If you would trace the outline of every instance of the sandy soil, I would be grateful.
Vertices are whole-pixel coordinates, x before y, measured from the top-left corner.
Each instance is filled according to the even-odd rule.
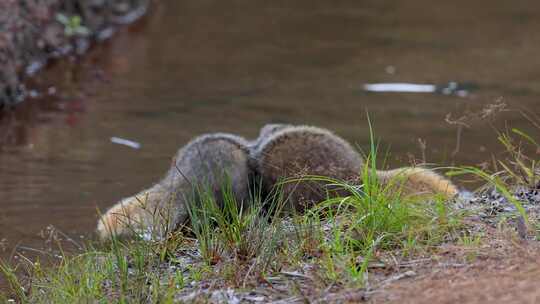
[[[536,241],[528,242],[519,242],[514,239],[506,240],[494,240],[485,248],[481,249],[479,255],[473,263],[449,263],[447,267],[436,267],[423,273],[416,277],[399,281],[386,287],[378,292],[370,299],[370,303],[526,303],[540,303],[540,252]],[[455,257],[464,257],[465,252],[460,249],[454,248],[447,252]]]

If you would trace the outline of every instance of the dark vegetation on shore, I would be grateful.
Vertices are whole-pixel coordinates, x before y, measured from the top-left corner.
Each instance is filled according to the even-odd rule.
[[[109,0],[97,1],[75,0],[7,0],[0,2],[0,108],[18,103],[24,99],[27,93],[23,83],[26,77],[34,74],[51,59],[71,55],[79,55],[85,52],[90,46],[92,42],[106,39],[110,37],[118,26],[132,22],[145,13],[151,0]]]
[[[5,261],[0,265],[0,270],[9,283],[11,291],[3,300],[13,299],[19,302],[42,303],[89,302],[148,303],[199,302],[203,303],[312,302],[316,303],[368,301],[393,282],[446,268],[450,265],[468,265],[489,254],[485,251],[497,251],[497,255],[509,254],[517,241],[535,245],[540,238],[540,177],[538,165],[539,141],[515,128],[498,133],[499,140],[506,148],[507,154],[483,167],[461,167],[445,168],[449,175],[458,175],[484,185],[473,194],[446,201],[438,197],[406,197],[392,187],[385,187],[370,173],[384,158],[373,139],[362,175],[363,185],[354,185],[320,176],[304,177],[310,179],[322,179],[345,190],[346,196],[324,200],[302,214],[283,214],[279,211],[287,201],[278,189],[265,199],[255,191],[250,198],[252,208],[243,210],[228,191],[224,191],[224,207],[218,206],[215,197],[201,190],[201,201],[188,205],[192,226],[167,233],[165,237],[156,239],[142,232],[133,240],[115,240],[105,244],[94,243],[80,244],[58,232],[50,235],[60,248],[42,253],[43,258],[58,260],[54,266],[43,266],[39,259],[28,259],[20,254],[16,264]],[[80,249],[74,253],[63,252],[60,244],[68,242]],[[540,120],[528,115],[529,122],[538,127]]]

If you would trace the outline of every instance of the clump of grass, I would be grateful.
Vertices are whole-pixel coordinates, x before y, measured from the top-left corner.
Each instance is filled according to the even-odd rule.
[[[515,191],[517,187],[523,187],[526,189],[533,189],[540,186],[540,169],[538,159],[529,156],[525,151],[532,151],[537,154],[540,153],[540,144],[530,136],[524,132],[518,129],[513,128],[505,132],[499,132],[498,135],[499,142],[505,147],[507,158],[500,160],[493,160],[494,171],[490,172],[486,169],[469,166],[457,168],[453,170],[452,175],[461,175],[468,174],[480,178],[485,183],[481,190],[489,188],[493,188],[515,207],[521,217],[527,226],[530,224],[528,215],[521,201],[516,198]]]
[[[540,235],[538,227],[539,220],[536,208],[530,208],[535,204],[533,194],[535,190],[540,188],[540,166],[537,157],[529,155],[540,155],[540,145],[534,137],[519,129],[513,128],[497,133],[499,141],[505,149],[505,157],[501,159],[493,159],[493,170],[489,170],[487,166],[480,168],[470,166],[454,169],[451,175],[471,175],[481,179],[485,184],[477,191],[483,194],[488,203],[492,200],[498,200],[497,196],[500,195],[515,208],[516,212],[502,212],[498,215],[501,220],[499,224],[504,223],[508,219],[512,219],[513,225],[522,238],[527,238],[533,235]],[[524,118],[540,131],[540,120],[537,116],[520,111]],[[490,191],[493,188],[495,192]]]
[[[399,251],[404,257],[409,256],[451,239],[452,235],[461,225],[461,213],[448,206],[442,198],[435,198],[431,201],[420,201],[412,197],[405,198],[397,188],[398,181],[384,185],[379,182],[368,165],[363,170],[363,185],[352,185],[345,182],[321,177],[311,177],[331,184],[333,188],[340,188],[346,191],[348,195],[335,198],[330,198],[322,202],[306,215],[316,222],[325,222],[330,229],[326,236],[326,241],[321,244],[321,249],[325,254],[322,265],[327,265],[327,273],[330,280],[346,279],[338,273],[345,273],[350,281],[364,283],[367,273],[367,268],[376,252]]]
[[[258,273],[263,273],[271,263],[275,253],[278,249],[282,232],[279,217],[283,205],[279,190],[263,199],[260,191],[254,190],[251,194],[249,200],[244,202],[238,202],[234,196],[231,183],[226,181],[221,190],[222,196],[219,203],[213,192],[206,188],[197,188],[197,199],[189,202],[187,206],[191,224],[191,230],[196,237],[201,255],[208,265],[214,265],[222,261],[231,259],[240,263],[244,262],[251,263],[251,268],[256,267]]]
[[[513,127],[509,132],[500,133],[498,138],[505,148],[510,158],[506,162],[501,160],[500,160],[495,163],[502,167],[507,183],[510,183],[514,185],[521,185],[533,188],[540,183],[539,164],[537,159],[528,156],[523,150],[531,150],[537,153],[540,153],[540,144],[530,136],[524,132]]]
[[[27,302],[26,291],[22,285],[16,274],[17,272],[17,268],[13,268],[8,264],[3,261],[0,261],[0,273],[2,273],[15,297],[22,302]],[[9,299],[1,299],[6,302]]]
[[[60,303],[105,302],[130,303],[134,301],[172,303],[172,290],[155,287],[163,279],[160,273],[155,270],[162,262],[156,249],[162,246],[140,240],[134,240],[130,242],[121,242],[114,239],[109,245],[99,249],[92,247],[85,248],[83,253],[62,257],[57,265],[44,267],[38,262],[25,261],[28,271],[28,288],[22,288],[23,284],[15,275],[15,269],[10,268],[6,263],[2,263],[0,270],[6,278],[10,278],[11,288],[16,299],[23,303]],[[169,240],[159,242],[177,243],[177,240]],[[172,277],[167,279],[173,281]]]
[[[398,176],[391,180],[383,183],[378,179],[376,170],[377,158],[377,150],[372,131],[370,131],[371,141],[370,151],[360,174],[361,184],[354,184],[321,176],[305,176],[304,180],[320,182],[346,195],[326,199],[307,212],[303,217],[303,223],[316,223],[307,227],[318,227],[319,232],[311,233],[303,240],[315,240],[319,245],[319,260],[327,279],[334,282],[341,280],[364,283],[367,276],[367,269],[374,255],[379,252],[398,251],[405,257],[425,250],[454,238],[454,234],[462,225],[462,211],[458,211],[449,206],[443,197],[434,196],[428,199],[424,196],[420,197],[402,195],[403,176]],[[299,182],[298,178],[288,182]]]
[[[479,233],[474,234],[468,233],[463,232],[457,239],[457,245],[461,246],[466,252],[465,256],[465,260],[469,262],[473,262],[477,258],[482,244],[482,240],[483,234]]]

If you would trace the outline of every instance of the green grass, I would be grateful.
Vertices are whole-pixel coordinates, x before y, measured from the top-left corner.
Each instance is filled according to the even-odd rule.
[[[329,197],[301,214],[284,212],[287,198],[283,196],[279,186],[265,198],[256,189],[245,202],[236,202],[229,181],[222,186],[222,197],[216,198],[212,192],[200,185],[195,188],[197,200],[190,200],[186,206],[191,225],[179,231],[165,230],[164,237],[150,239],[114,240],[105,244],[91,243],[77,252],[66,254],[60,251],[61,259],[51,265],[44,266],[39,260],[30,260],[21,256],[17,265],[1,261],[0,269],[10,288],[10,293],[0,296],[0,300],[14,299],[22,303],[173,303],[202,286],[248,290],[263,288],[307,300],[305,292],[325,292],[332,288],[364,287],[369,283],[373,264],[382,265],[387,257],[394,261],[412,259],[436,253],[438,246],[450,242],[469,250],[466,259],[473,261],[482,242],[482,235],[468,233],[463,221],[464,214],[440,197],[416,197],[402,194],[400,177],[384,183],[377,179],[378,149],[372,132],[370,132],[372,143],[360,176],[363,184],[354,184],[321,176],[310,176],[282,181],[285,183],[294,183],[306,181],[326,184],[333,190],[340,189],[341,197]],[[528,158],[521,147],[522,141],[539,151],[538,142],[523,132],[515,130],[499,135],[499,139],[508,151],[508,158],[494,163],[497,169],[493,173],[474,167],[453,168],[453,175],[469,174],[478,177],[490,186],[494,187],[514,205],[527,224],[540,236],[540,223],[530,223],[523,205],[512,196],[511,187],[516,185],[535,186],[538,182],[538,161],[534,158]],[[158,217],[166,219],[171,217],[148,210]],[[202,302],[210,301],[203,294]]]
[[[453,210],[442,198],[434,196],[428,201],[414,197],[403,197],[398,186],[398,181],[382,185],[367,165],[362,173],[364,183],[359,186],[323,177],[307,177],[307,178],[328,183],[334,188],[339,188],[347,192],[345,196],[327,199],[313,208],[303,216],[303,222],[316,223],[315,227],[323,225],[329,228],[327,234],[320,231],[311,232],[319,242],[319,249],[323,254],[320,263],[326,267],[325,271],[330,281],[353,282],[363,284],[367,274],[367,268],[375,252],[393,252],[405,257],[428,251],[435,246],[452,239],[457,231],[462,227],[462,211]]]
[[[465,175],[471,175],[476,177],[483,181],[483,189],[493,188],[499,193],[516,208],[518,214],[523,220],[528,229],[533,229],[526,211],[522,203],[514,196],[513,189],[517,186],[522,186],[531,189],[540,184],[540,170],[538,161],[535,157],[531,157],[524,151],[532,151],[537,154],[540,153],[540,145],[530,136],[524,132],[515,128],[508,131],[498,133],[499,142],[502,144],[506,151],[506,157],[500,160],[494,160],[493,164],[494,170],[490,171],[470,166],[455,168],[450,174],[454,176]]]
[[[269,263],[269,259],[277,249],[278,240],[281,236],[281,227],[278,219],[284,202],[278,191],[264,200],[259,192],[252,193],[247,201],[237,202],[232,191],[232,186],[230,182],[226,182],[222,189],[222,196],[219,203],[213,193],[207,189],[197,189],[199,199],[196,202],[192,201],[187,204],[191,225],[191,230],[198,241],[199,251],[207,264],[212,265],[217,263],[227,257],[232,257],[236,260],[247,261],[256,258],[259,270],[264,271]]]
[[[428,253],[441,243],[455,240],[462,223],[462,215],[438,197],[424,198],[405,197],[401,195],[399,179],[383,185],[375,176],[377,148],[373,143],[364,168],[360,174],[364,184],[358,185],[319,176],[309,176],[304,179],[323,182],[332,187],[342,189],[345,195],[326,199],[302,214],[282,213],[286,201],[279,188],[264,199],[256,190],[246,202],[236,202],[229,183],[222,187],[223,196],[218,200],[211,192],[201,188],[196,190],[198,199],[188,202],[187,209],[191,223],[190,228],[175,232],[169,231],[164,237],[147,241],[136,238],[130,241],[113,239],[110,243],[89,245],[80,252],[65,256],[56,265],[44,267],[40,264],[25,260],[26,275],[19,275],[6,263],[1,263],[0,270],[11,285],[11,296],[20,302],[39,303],[173,303],[179,296],[194,290],[193,284],[209,284],[215,288],[230,287],[244,289],[281,285],[283,293],[303,296],[308,283],[311,290],[326,290],[334,286],[364,287],[369,279],[371,263],[386,254],[405,259]],[[300,276],[301,284],[289,277]]]
[[[27,272],[25,276],[15,275],[16,271],[5,263],[1,264],[0,270],[9,281],[13,297],[21,302],[40,303],[110,302],[123,303],[143,302],[172,303],[175,296],[188,288],[190,282],[214,281],[217,286],[231,286],[237,288],[254,287],[286,269],[301,269],[301,265],[316,265],[314,275],[322,286],[341,285],[363,286],[369,274],[369,265],[375,255],[386,251],[406,257],[426,251],[452,237],[454,230],[459,228],[461,217],[442,201],[421,202],[402,198],[394,188],[381,185],[370,173],[371,167],[366,166],[363,185],[354,185],[322,177],[308,177],[312,179],[320,179],[347,190],[348,196],[327,199],[303,214],[284,215],[280,212],[285,200],[278,192],[264,200],[257,194],[242,204],[235,201],[229,187],[224,187],[221,206],[209,192],[202,191],[197,203],[188,204],[192,229],[168,234],[166,238],[149,241],[138,239],[127,241],[114,240],[108,244],[88,245],[81,253],[64,256],[57,265],[46,267],[30,261],[23,262]],[[167,270],[172,266],[176,267],[174,271]]]

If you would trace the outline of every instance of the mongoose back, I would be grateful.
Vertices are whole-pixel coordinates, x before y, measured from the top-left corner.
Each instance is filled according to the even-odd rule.
[[[301,211],[310,206],[325,199],[329,189],[322,183],[303,178],[310,175],[328,177],[348,181],[356,181],[363,163],[359,154],[344,140],[327,130],[319,128],[306,126],[287,126],[276,127],[277,131],[267,132],[268,136],[261,139],[253,154],[257,164],[257,170],[262,180],[263,186],[268,192],[279,183],[284,198],[288,200],[289,208]],[[290,178],[299,180],[291,182],[285,181]]]
[[[213,191],[218,199],[222,197],[221,189],[226,181],[231,183],[233,192],[237,201],[244,201],[248,193],[248,180],[250,173],[248,143],[245,139],[234,135],[221,133],[199,136],[178,151],[174,159],[173,164],[163,179],[153,186],[133,196],[123,199],[104,214],[99,221],[97,231],[100,239],[107,239],[113,235],[120,236],[127,236],[134,232],[134,227],[141,229],[151,229],[152,233],[160,235],[186,221],[188,214],[186,207],[186,200],[193,199],[194,188],[203,185]]]
[[[322,176],[344,181],[359,183],[364,161],[358,152],[351,145],[341,138],[328,130],[309,126],[283,126],[272,132],[267,132],[268,136],[258,141],[258,145],[252,153],[257,165],[257,170],[262,180],[263,186],[269,191],[279,183],[284,194],[293,208],[300,211],[323,200],[332,192],[338,196],[341,191],[335,191],[328,187],[328,183],[316,182],[305,176]],[[441,193],[449,197],[455,196],[459,191],[450,181],[431,170],[419,167],[407,167],[386,171],[376,170],[377,177],[382,184],[394,184],[400,187],[403,194],[415,194],[424,192]],[[293,180],[287,183],[286,179]]]

